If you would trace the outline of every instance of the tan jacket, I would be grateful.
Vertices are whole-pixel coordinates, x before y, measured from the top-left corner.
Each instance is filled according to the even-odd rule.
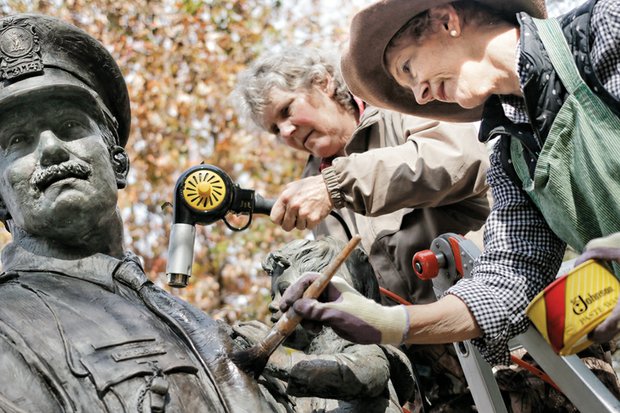
[[[336,177],[346,207],[337,211],[345,220],[352,234],[359,233],[381,286],[415,303],[433,302],[435,298],[431,283],[419,280],[412,270],[411,261],[416,251],[429,248],[432,240],[442,233],[451,232],[465,234],[482,226],[489,212],[485,174],[489,164],[486,148],[476,138],[476,128],[474,124],[440,122],[367,107],[359,125],[345,148],[347,156],[334,159],[332,166],[323,172]],[[337,220],[330,216],[314,231],[316,236],[331,234],[346,239],[345,233]],[[304,171],[304,176],[318,174],[319,160],[311,157]]]

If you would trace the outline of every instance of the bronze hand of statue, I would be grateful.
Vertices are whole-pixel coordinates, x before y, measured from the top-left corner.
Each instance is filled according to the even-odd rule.
[[[277,348],[270,357],[265,368],[265,373],[282,380],[287,381],[289,376],[290,370],[293,365],[293,354],[300,351],[282,345]],[[257,320],[253,320],[245,322],[239,322],[233,325],[233,330],[251,346],[261,341],[270,331],[270,327],[263,323]]]

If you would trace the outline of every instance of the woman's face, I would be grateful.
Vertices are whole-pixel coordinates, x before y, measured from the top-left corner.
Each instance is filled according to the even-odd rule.
[[[317,85],[308,90],[287,91],[277,88],[272,89],[270,93],[270,103],[265,110],[263,118],[263,124],[266,129],[282,139],[290,147],[310,153],[318,157],[325,158],[344,154],[344,148],[356,126],[355,116],[346,110],[332,98],[332,94]]]
[[[447,25],[440,25],[434,33],[427,34],[419,44],[401,38],[396,46],[391,47],[386,54],[386,61],[389,72],[401,86],[411,89],[418,104],[422,105],[434,100],[450,103],[456,103],[465,108],[474,108],[484,103],[488,97],[494,93],[494,87],[499,75],[487,57],[484,47],[478,47],[483,43],[476,40],[469,29],[467,34],[459,31],[449,34],[454,29]]]

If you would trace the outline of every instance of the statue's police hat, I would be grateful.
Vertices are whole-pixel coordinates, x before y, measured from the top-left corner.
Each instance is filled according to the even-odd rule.
[[[0,109],[22,97],[30,95],[81,97],[90,99],[97,103],[104,114],[117,128],[118,145],[125,146],[128,138],[130,126],[130,106],[127,88],[121,72],[114,59],[101,43],[79,28],[53,17],[33,14],[18,14],[0,18]]]

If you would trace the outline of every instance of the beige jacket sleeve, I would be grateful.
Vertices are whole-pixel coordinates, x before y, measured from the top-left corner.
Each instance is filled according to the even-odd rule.
[[[385,214],[404,208],[424,208],[453,204],[469,198],[483,196],[487,190],[485,175],[488,164],[488,156],[485,146],[477,140],[477,129],[474,124],[441,122],[428,119],[391,113],[383,113],[384,122],[375,123],[367,128],[368,142],[379,141],[374,149],[359,153],[353,153],[346,157],[336,158],[331,167],[324,171],[324,178],[337,182],[345,206],[361,214],[372,216]]]

